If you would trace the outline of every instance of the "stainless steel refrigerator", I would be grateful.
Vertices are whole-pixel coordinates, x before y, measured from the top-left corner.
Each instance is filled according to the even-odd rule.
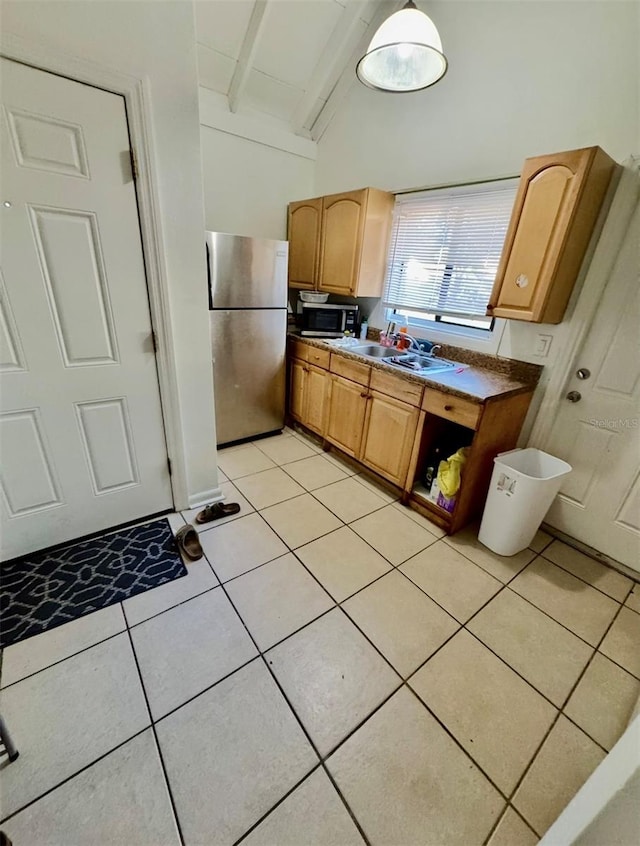
[[[217,444],[222,445],[282,429],[284,422],[285,385],[285,345],[287,322],[287,278],[288,242],[253,238],[213,232],[206,232],[206,242],[209,288],[210,326],[216,412]]]

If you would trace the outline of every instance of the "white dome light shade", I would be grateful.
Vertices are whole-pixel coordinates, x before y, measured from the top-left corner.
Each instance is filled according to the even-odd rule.
[[[357,65],[356,72],[360,81],[371,88],[394,92],[409,92],[423,89],[437,82],[446,73],[447,61],[442,51],[442,44],[438,31],[429,17],[417,9],[410,0],[404,8],[390,16],[377,30],[366,53]]]

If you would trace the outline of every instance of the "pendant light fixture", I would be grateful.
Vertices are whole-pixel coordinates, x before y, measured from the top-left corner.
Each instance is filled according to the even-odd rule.
[[[356,70],[359,80],[370,88],[392,92],[410,92],[425,89],[440,80],[447,70],[447,61],[442,51],[442,43],[435,25],[427,15],[417,9],[413,1],[409,0],[404,7],[384,21],[375,33],[366,53],[359,61]]]

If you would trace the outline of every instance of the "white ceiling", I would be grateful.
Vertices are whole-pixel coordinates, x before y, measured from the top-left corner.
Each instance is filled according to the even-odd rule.
[[[231,112],[251,114],[269,122],[285,126],[296,134],[317,139],[322,134],[335,109],[335,100],[341,84],[343,88],[352,82],[355,62],[361,56],[378,24],[402,4],[391,0],[195,0],[199,84],[226,97]]]

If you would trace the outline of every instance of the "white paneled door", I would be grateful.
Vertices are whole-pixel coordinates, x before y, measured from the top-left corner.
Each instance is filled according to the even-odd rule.
[[[637,206],[592,325],[576,361],[550,438],[545,449],[569,462],[573,468],[546,518],[546,522],[618,561],[640,572],[640,209]]]
[[[0,294],[0,457],[2,556],[6,559],[172,507],[172,501],[135,192],[131,169],[126,111],[123,97],[2,59],[2,132]]]

